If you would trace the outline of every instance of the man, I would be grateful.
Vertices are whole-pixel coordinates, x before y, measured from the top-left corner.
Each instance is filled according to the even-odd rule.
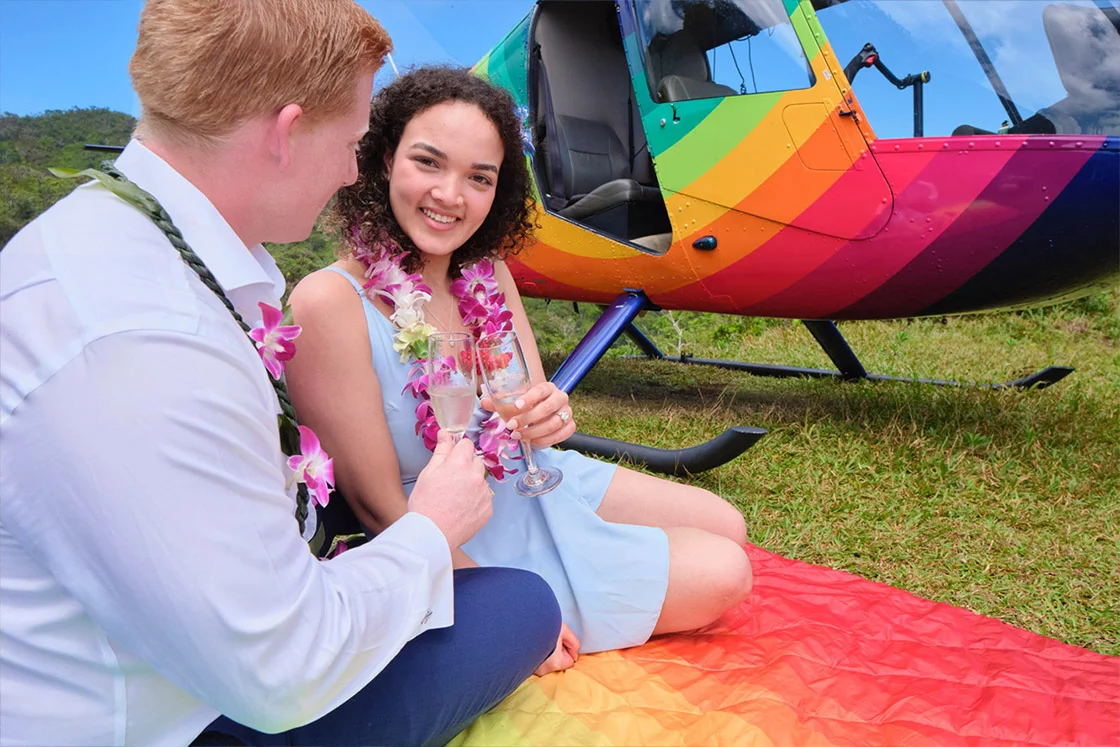
[[[407,515],[368,544],[321,563],[312,556],[299,530],[277,427],[278,402],[268,375],[249,338],[148,217],[96,183],[81,187],[19,233],[0,253],[0,665],[0,744],[186,745],[207,730],[203,743],[440,744],[515,688],[553,650],[559,629],[559,609],[545,583],[532,574],[501,568],[452,573],[450,551],[474,535],[492,511],[482,469],[468,442],[442,442],[417,483]],[[150,0],[142,13],[131,73],[144,110],[136,136],[116,163],[120,172],[158,199],[248,324],[261,323],[260,302],[278,307],[284,281],[260,242],[302,240],[333,192],[356,179],[355,148],[366,129],[373,76],[390,46],[382,27],[349,0]]]

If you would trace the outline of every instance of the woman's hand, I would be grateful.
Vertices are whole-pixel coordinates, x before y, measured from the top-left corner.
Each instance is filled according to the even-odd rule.
[[[507,422],[508,426],[517,433],[518,437],[530,443],[536,448],[545,448],[564,441],[577,431],[572,411],[568,403],[568,395],[551,382],[543,382],[533,386],[518,398],[519,414]],[[484,397],[481,404],[485,409],[494,410],[493,405],[488,397]]]
[[[565,623],[562,623],[558,642],[554,651],[535,672],[536,675],[543,675],[551,672],[564,670],[572,667],[578,658],[580,647],[580,641]]]

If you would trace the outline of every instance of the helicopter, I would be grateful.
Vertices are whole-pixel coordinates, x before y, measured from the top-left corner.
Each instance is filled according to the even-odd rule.
[[[508,262],[522,295],[603,306],[602,314],[550,378],[569,393],[623,334],[649,358],[733,369],[757,375],[915,381],[956,385],[953,381],[906,379],[867,372],[843,337],[835,321],[918,317],[1031,308],[1115,287],[1120,269],[1120,11],[1112,0],[996,0],[983,3],[929,0],[541,0],[473,69],[511,94],[523,115],[540,225],[531,244]],[[800,319],[836,366],[836,371],[666,355],[636,325],[640,312],[663,309]],[[691,474],[728,462],[758,441],[765,430],[740,426],[692,448],[663,450],[577,433],[562,446],[610,458],[627,457],[661,473]],[[1045,387],[1073,372],[1071,367],[1052,366],[1015,381],[987,384],[992,387]],[[919,71],[898,77],[899,64]]]

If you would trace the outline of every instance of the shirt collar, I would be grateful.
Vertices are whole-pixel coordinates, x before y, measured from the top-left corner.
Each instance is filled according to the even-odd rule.
[[[272,257],[260,243],[247,248],[217,209],[201,191],[160,157],[147,148],[138,140],[132,139],[114,165],[135,183],[158,199],[181,232],[185,240],[209,269],[245,318],[259,319],[260,313],[254,302],[251,308],[241,308],[237,301],[253,298],[277,306],[285,288],[285,280]]]

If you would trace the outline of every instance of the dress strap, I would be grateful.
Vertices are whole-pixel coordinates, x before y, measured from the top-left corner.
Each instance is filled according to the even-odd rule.
[[[365,292],[361,285],[351,274],[340,268],[332,266],[326,267],[322,270],[334,272],[345,277],[359,294],[365,298]]]

